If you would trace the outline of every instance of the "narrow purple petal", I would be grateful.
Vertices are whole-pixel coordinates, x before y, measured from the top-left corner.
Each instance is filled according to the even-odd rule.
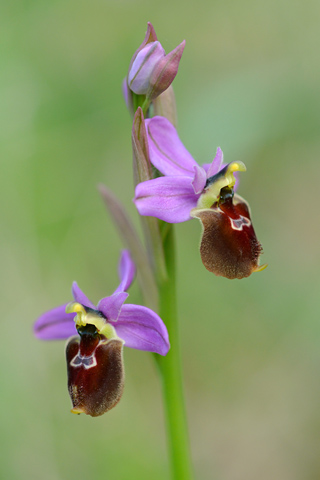
[[[154,312],[146,307],[142,306],[128,304],[123,306],[118,321],[114,326],[119,337],[125,341],[125,346],[132,348],[146,351],[155,352],[161,355],[166,355],[170,347],[167,330],[166,327],[159,316]]]
[[[134,262],[131,258],[129,250],[123,250],[121,256],[118,267],[118,272],[120,280],[120,283],[118,287],[115,291],[114,294],[118,292],[123,292],[127,290],[130,286],[134,278],[136,270]]]
[[[179,138],[176,130],[172,124],[165,117],[157,116],[145,121],[149,143],[149,147],[150,161],[159,171],[165,175],[188,175],[193,178],[194,174],[193,169],[197,164],[191,155],[186,149]]]
[[[195,194],[200,194],[203,190],[205,186],[207,177],[206,171],[201,167],[197,165],[197,166],[194,167],[195,174],[194,172],[194,179],[192,180],[192,184],[194,191]]]
[[[108,320],[117,321],[123,304],[129,295],[128,293],[124,292],[115,293],[109,297],[104,298],[99,301],[97,308],[100,311],[105,315]]]
[[[178,223],[186,221],[190,219],[190,212],[192,208],[196,207],[199,196],[195,194],[192,186],[190,177],[182,176],[173,176],[171,177],[161,177],[138,184],[135,191],[135,197],[134,202],[140,214],[146,216],[153,216],[170,223]]]
[[[92,303],[82,291],[77,284],[77,282],[73,282],[72,287],[72,293],[75,300],[77,302],[83,305],[84,306],[94,309],[96,309],[95,305]]]
[[[216,174],[221,170],[223,162],[223,153],[220,147],[218,147],[214,158],[207,171],[207,176],[208,178]]]
[[[37,320],[34,325],[34,333],[36,337],[42,340],[53,340],[66,339],[72,336],[77,334],[77,332],[74,321],[75,313],[67,314],[65,310],[67,304],[63,305],[55,308],[41,315]]]

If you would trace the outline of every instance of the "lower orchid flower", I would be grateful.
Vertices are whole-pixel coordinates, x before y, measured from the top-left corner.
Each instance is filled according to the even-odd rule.
[[[211,164],[204,164],[201,168],[183,145],[173,125],[164,117],[157,116],[145,121],[151,163],[164,175],[138,184],[136,188],[134,201],[140,215],[153,216],[170,223],[178,223],[197,218],[202,222],[203,232],[200,249],[201,258],[205,267],[211,272],[231,279],[248,277],[252,272],[261,271],[267,265],[259,266],[259,258],[263,248],[257,239],[252,224],[249,206],[246,201],[234,192],[237,182],[235,172],[247,170],[245,166],[241,161],[223,164],[223,153],[219,147]]]
[[[72,413],[85,413],[92,416],[99,416],[111,409],[119,402],[122,394],[124,382],[123,353],[123,346],[157,353],[165,356],[170,348],[167,330],[164,324],[158,315],[147,307],[137,305],[123,304],[129,295],[126,291],[131,284],[135,273],[135,267],[128,251],[123,250],[119,264],[120,284],[113,294],[100,300],[96,307],[80,289],[75,281],[72,286],[72,293],[75,301],[61,306],[42,314],[33,327],[35,334],[39,339],[48,340],[66,339],[70,337],[66,349],[66,355],[68,375],[68,389],[73,404]]]

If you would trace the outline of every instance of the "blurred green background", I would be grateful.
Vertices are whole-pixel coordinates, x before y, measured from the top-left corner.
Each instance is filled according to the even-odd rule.
[[[32,323],[44,311],[69,300],[71,284],[74,279],[94,302],[111,293],[117,285],[116,269],[121,244],[95,186],[105,182],[127,205],[138,227],[139,220],[132,203],[133,187],[131,168],[131,121],[121,94],[121,83],[132,55],[143,39],[147,21],[151,21],[167,53],[185,38],[186,46],[175,83],[180,137],[199,163],[210,162],[219,144],[227,161],[242,160],[249,171],[241,176],[240,193],[250,202],[256,231],[265,251],[261,261],[270,264],[265,271],[238,282],[215,277],[203,268],[198,251],[200,224],[195,220],[176,226],[178,257],[178,297],[187,407],[193,460],[197,480],[315,480],[320,478],[320,416],[319,223],[318,190],[320,141],[319,40],[320,3],[315,0],[305,2],[237,0],[196,2],[171,1],[71,0],[16,0],[1,3],[0,29],[1,47],[0,71],[1,237],[2,308],[1,325],[1,411],[0,477],[5,480],[168,479],[168,470],[160,386],[151,354],[125,349],[126,383],[123,399],[116,408],[101,418],[70,415],[63,342],[41,343],[32,336]],[[140,302],[139,288],[133,285],[130,302]]]

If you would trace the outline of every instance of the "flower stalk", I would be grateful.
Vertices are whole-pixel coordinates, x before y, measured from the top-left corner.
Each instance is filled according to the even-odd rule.
[[[162,358],[155,356],[162,382],[163,393],[168,443],[168,449],[170,460],[172,479],[189,480],[193,478],[185,407],[182,376],[180,345],[176,299],[176,271],[174,233],[173,226],[170,225],[165,234],[163,241],[163,245],[168,275],[166,279],[159,279],[159,292],[160,308],[159,313],[166,325],[170,338],[171,348],[166,357]]]

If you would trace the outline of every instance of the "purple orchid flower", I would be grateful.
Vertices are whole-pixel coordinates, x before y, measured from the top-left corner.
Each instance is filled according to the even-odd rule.
[[[228,186],[234,187],[237,180],[233,173],[237,171],[245,171],[247,167],[241,162],[234,162],[227,165],[223,165],[223,153],[219,146],[211,164],[204,164],[201,168],[184,146],[180,139],[174,126],[164,117],[157,116],[151,119],[146,119],[145,124],[148,138],[150,161],[164,176],[141,183],[136,188],[134,201],[140,215],[154,216],[169,223],[180,223],[191,219],[193,209],[204,206],[207,202],[211,205],[218,199],[221,189]]]
[[[206,268],[217,275],[221,275],[230,278],[243,278],[266,267],[257,265],[262,248],[256,237],[251,220],[249,207],[246,201],[233,193],[238,184],[235,172],[247,170],[245,166],[241,161],[223,164],[223,156],[222,149],[218,148],[212,163],[199,166],[181,142],[173,125],[164,117],[157,116],[144,121],[148,140],[150,161],[163,176],[140,183],[136,186],[134,202],[141,215],[156,217],[169,223],[178,223],[197,218],[202,222],[203,232],[200,250],[202,261]]]
[[[35,322],[34,331],[37,338],[44,340],[54,340],[71,338],[68,343],[66,352],[68,371],[68,386],[73,405],[72,413],[84,413],[94,416],[100,415],[111,409],[120,400],[122,393],[124,376],[122,355],[123,345],[132,348],[166,355],[170,347],[167,329],[158,315],[147,307],[136,305],[124,304],[129,294],[125,292],[133,281],[135,273],[135,267],[128,251],[123,250],[119,264],[120,284],[113,294],[100,300],[96,307],[79,288],[76,282],[73,283],[72,292],[75,301],[56,308],[45,313]]]

